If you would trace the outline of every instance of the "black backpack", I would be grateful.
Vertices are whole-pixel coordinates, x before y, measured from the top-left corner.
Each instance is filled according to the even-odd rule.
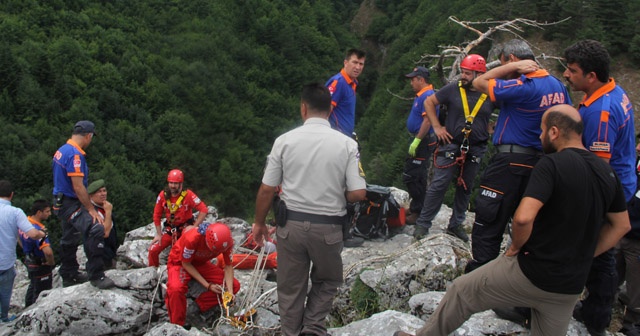
[[[385,239],[389,237],[389,228],[387,222],[387,218],[393,218],[398,216],[400,212],[400,207],[392,196],[390,188],[376,185],[367,185],[366,194],[367,199],[363,201],[354,204],[352,219],[352,223],[355,222],[353,234],[366,239],[381,238]]]

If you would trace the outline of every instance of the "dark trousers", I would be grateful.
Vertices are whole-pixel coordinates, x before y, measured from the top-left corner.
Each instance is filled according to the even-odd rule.
[[[472,250],[473,260],[469,262],[465,270],[468,273],[494,259],[499,255],[501,243],[506,226],[516,209],[528,183],[531,171],[539,159],[537,155],[514,153],[499,153],[494,155],[489,165],[486,169],[481,179],[479,192],[476,198],[476,216],[472,231]]]
[[[48,290],[52,288],[52,267],[48,265],[43,265],[35,266],[27,265],[28,275],[30,283],[26,292],[25,297],[25,308],[31,305],[35,302],[39,295],[43,290]]]
[[[407,156],[404,167],[402,179],[411,198],[410,207],[410,212],[420,214],[425,198],[427,187],[428,172],[430,165],[432,155],[436,145],[435,135],[427,135],[421,142],[416,149],[416,156],[414,157]]]
[[[596,330],[603,330],[607,328],[611,320],[612,308],[613,303],[617,289],[617,284],[618,278],[616,268],[615,253],[615,249],[611,249],[606,252],[594,258],[585,286],[588,292],[587,298],[582,301],[582,317],[585,325]]]
[[[92,217],[77,199],[65,198],[62,205],[58,211],[58,217],[61,221],[62,235],[60,242],[60,253],[61,265],[58,273],[64,278],[71,277],[77,274],[79,266],[77,261],[76,254],[77,247],[82,238],[84,246],[84,251],[87,257],[86,269],[90,280],[98,279],[104,276],[104,228],[100,223],[94,222]]]
[[[447,144],[439,147],[439,151],[435,162],[433,179],[428,187],[422,210],[416,224],[430,229],[432,225],[433,220],[439,211],[443,202],[447,190],[452,181],[457,184],[455,177],[459,175],[460,170],[460,166],[455,164],[455,157],[450,157],[445,153],[454,153],[454,156],[458,154],[460,145],[456,144]],[[452,229],[458,226],[465,220],[474,180],[479,168],[479,163],[481,159],[486,151],[486,146],[472,146],[466,157],[462,172],[462,177],[466,186],[456,185],[453,212],[449,222],[448,228]]]

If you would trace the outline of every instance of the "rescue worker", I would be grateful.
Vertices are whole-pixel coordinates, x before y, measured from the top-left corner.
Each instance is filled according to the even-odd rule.
[[[417,221],[414,236],[418,239],[427,234],[432,225],[433,220],[439,211],[448,187],[453,179],[457,176],[453,210],[446,232],[457,237],[466,242],[470,240],[461,225],[466,217],[466,211],[469,203],[475,177],[479,169],[481,159],[485,154],[489,137],[488,127],[489,119],[495,107],[490,101],[487,95],[475,90],[472,85],[473,80],[478,76],[486,72],[486,60],[481,56],[474,53],[465,57],[460,64],[461,73],[460,80],[446,85],[434,95],[428,97],[424,103],[424,110],[433,127],[435,135],[439,141],[434,164],[434,176],[428,188],[420,216]],[[437,114],[437,107],[442,104],[448,108],[444,126],[440,124]]]
[[[431,123],[425,114],[424,105],[425,100],[434,94],[433,86],[429,82],[430,73],[427,68],[420,66],[413,69],[411,73],[404,76],[411,79],[410,83],[416,95],[411,110],[407,119],[407,129],[413,139],[409,147],[402,178],[411,197],[410,208],[410,213],[407,219],[407,223],[415,223],[422,210],[427,186],[427,176],[431,157],[436,145],[436,138],[432,128]]]
[[[159,193],[154,210],[153,216],[153,220],[156,230],[156,234],[151,243],[148,255],[148,262],[149,266],[159,266],[159,256],[162,251],[180,238],[181,234],[185,227],[190,225],[197,226],[203,222],[207,214],[207,206],[194,192],[188,189],[183,191],[184,173],[178,169],[174,169],[169,172],[167,177],[168,187]],[[161,226],[161,220],[164,214],[165,219],[164,230]],[[193,215],[194,210],[199,212],[197,217],[194,222]]]
[[[54,255],[48,237],[40,240],[31,238],[23,231],[19,229],[20,246],[21,244],[25,257],[24,263],[27,268],[28,275],[30,282],[25,295],[25,308],[33,304],[43,290],[48,290],[52,288],[52,270],[55,265]],[[46,230],[45,225],[42,223],[47,220],[51,214],[51,205],[45,200],[42,199],[34,201],[31,210],[31,215],[26,217],[36,230]]]
[[[231,256],[234,243],[229,227],[221,223],[203,223],[196,228],[188,228],[172,247],[168,260],[167,267],[168,274],[167,291],[165,302],[171,324],[184,325],[186,320],[187,306],[186,295],[189,283],[192,278],[208,290],[201,294],[195,300],[200,312],[205,312],[217,305],[221,302],[221,297],[225,291],[234,295],[240,290],[240,283],[235,279]],[[225,263],[224,268],[209,262],[221,254]]]

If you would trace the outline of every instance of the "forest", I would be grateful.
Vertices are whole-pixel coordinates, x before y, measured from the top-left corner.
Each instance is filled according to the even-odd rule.
[[[186,174],[185,186],[195,191],[207,204],[216,206],[221,215],[251,219],[265,160],[275,137],[300,124],[299,95],[303,83],[323,82],[341,69],[344,51],[353,46],[368,52],[364,73],[359,79],[356,128],[363,145],[362,159],[369,183],[403,188],[400,176],[409,139],[404,125],[413,93],[403,75],[411,70],[423,54],[438,54],[441,45],[461,45],[476,37],[472,32],[452,23],[447,17],[480,22],[524,17],[541,22],[566,21],[540,29],[528,28],[521,32],[522,37],[535,36],[563,47],[579,39],[592,38],[604,42],[613,57],[624,61],[636,72],[640,58],[640,1],[510,0],[498,3],[486,0],[423,1],[415,0],[270,0],[143,0],[139,1],[9,0],[0,2],[0,179],[11,180],[16,191],[13,204],[26,210],[38,198],[52,199],[51,157],[68,138],[77,120],[93,120],[99,133],[86,151],[90,172],[89,180],[105,179],[122,240],[123,233],[151,222],[153,205],[170,169],[181,168]],[[494,40],[514,37],[500,32],[473,50],[486,56]],[[53,217],[48,223],[54,239],[59,226]]]

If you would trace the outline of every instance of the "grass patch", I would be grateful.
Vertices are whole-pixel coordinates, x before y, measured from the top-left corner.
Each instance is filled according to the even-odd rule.
[[[374,314],[379,312],[380,307],[378,294],[372,289],[361,281],[359,277],[357,277],[351,289],[350,296],[351,304],[355,309],[359,319],[367,318]]]

